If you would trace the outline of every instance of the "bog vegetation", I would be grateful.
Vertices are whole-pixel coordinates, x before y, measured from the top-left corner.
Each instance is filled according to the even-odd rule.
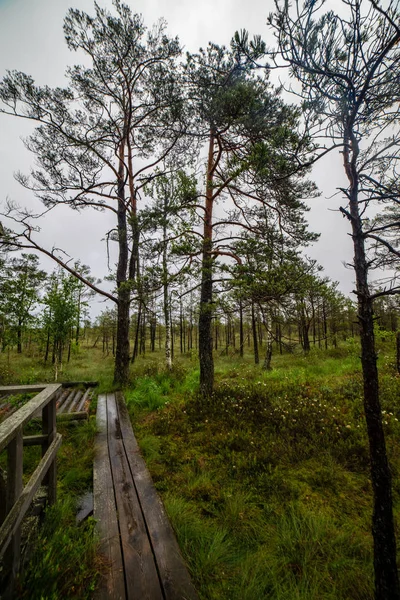
[[[123,388],[149,464],[164,499],[198,587],[203,598],[400,598],[393,510],[397,511],[396,450],[398,379],[400,352],[398,332],[399,186],[399,12],[393,0],[384,7],[374,0],[345,0],[339,13],[325,10],[324,1],[277,3],[268,20],[272,37],[266,42],[243,31],[235,33],[228,48],[214,43],[184,57],[178,38],[169,36],[163,19],[151,29],[126,5],[114,0],[111,12],[95,4],[94,16],[70,8],[64,22],[65,43],[84,60],[67,70],[65,88],[39,87],[28,74],[10,70],[0,81],[1,118],[30,119],[38,126],[25,142],[36,163],[30,174],[17,173],[17,180],[43,202],[46,211],[40,216],[8,200],[3,206],[0,235],[0,383],[99,379],[104,389]],[[311,178],[311,167],[323,156],[340,152],[347,184],[338,188],[342,199],[337,207],[348,222],[354,248],[355,300],[345,297],[306,253],[307,246],[318,241],[318,233],[308,230],[306,202],[320,194]],[[107,249],[103,282],[91,276],[90,267],[42,244],[38,222],[62,204],[78,211],[103,210],[115,220],[103,233]],[[270,81],[270,70],[283,68],[294,81],[292,104]],[[98,293],[112,303],[95,320],[90,319],[89,302]],[[73,594],[71,579],[49,577],[55,586],[49,595]],[[40,269],[39,253],[49,256],[58,264],[51,274]],[[87,552],[93,559],[79,584],[81,594],[86,576],[95,585],[95,553]],[[26,576],[40,578],[42,570],[34,567]],[[58,571],[51,559],[42,571]],[[368,522],[372,511],[372,544]],[[74,479],[67,467],[63,476]]]
[[[229,330],[224,319],[219,322],[220,346],[216,353],[216,390],[206,403],[199,394],[195,334],[193,330],[194,348],[180,350],[180,318],[173,319],[174,365],[172,372],[164,368],[158,338],[164,339],[163,325],[156,327],[156,345],[152,347],[151,324],[147,324],[137,359],[132,369],[132,383],[124,392],[140,446],[172,523],[201,598],[292,599],[373,599],[373,551],[370,525],[372,496],[369,469],[369,453],[362,406],[362,381],[359,365],[359,339],[351,336],[352,322],[341,312],[341,331],[333,333],[328,321],[327,348],[311,337],[310,351],[305,353],[293,332],[291,352],[274,342],[270,372],[255,364],[250,322],[245,321],[244,357],[237,346],[239,319],[232,319]],[[34,553],[18,588],[21,598],[90,597],[103,567],[93,534],[93,522],[76,526],[76,500],[92,486],[93,441],[96,429],[93,415],[88,424],[62,428],[63,443],[59,459],[59,501],[48,513]],[[394,512],[398,523],[399,499],[398,487],[400,415],[399,399],[400,385],[396,362],[395,339],[396,314],[390,309],[382,307],[380,325],[377,329],[383,416],[389,456],[394,475]],[[100,379],[100,391],[112,389],[113,372],[112,331],[108,340],[100,326],[81,329],[80,342],[63,366],[63,380]],[[45,337],[41,351],[34,341],[24,343],[19,355],[16,346],[0,356],[3,382],[53,381],[55,370],[50,360],[44,364]],[[264,354],[266,338],[258,328],[258,350]],[[190,324],[184,313],[183,326],[185,345]]]

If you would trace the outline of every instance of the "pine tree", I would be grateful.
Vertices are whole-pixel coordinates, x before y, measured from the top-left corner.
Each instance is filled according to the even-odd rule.
[[[91,208],[110,212],[115,219],[115,227],[109,238],[117,244],[116,295],[109,294],[75,271],[51,250],[42,248],[35,239],[32,226],[12,237],[14,244],[44,251],[96,291],[113,300],[117,304],[118,320],[114,380],[121,385],[127,384],[129,370],[129,314],[131,298],[136,289],[140,266],[139,256],[138,201],[140,191],[149,179],[151,171],[177,146],[181,137],[181,88],[177,83],[177,59],[181,52],[178,40],[167,36],[165,22],[161,21],[151,30],[147,30],[140,15],[132,13],[129,7],[118,0],[114,0],[114,15],[95,4],[95,17],[78,10],[69,9],[64,25],[65,38],[70,50],[85,54],[85,64],[72,67],[67,70],[68,88],[37,87],[31,77],[19,72],[9,72],[0,84],[0,112],[29,119],[38,123],[38,128],[25,144],[33,153],[39,166],[29,177],[19,174],[19,183],[34,191],[49,209],[65,203],[75,210]],[[25,215],[19,218],[26,225]]]

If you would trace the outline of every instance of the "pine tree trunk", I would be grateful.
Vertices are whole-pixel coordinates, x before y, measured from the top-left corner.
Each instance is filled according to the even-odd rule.
[[[116,345],[114,369],[114,383],[122,387],[127,385],[129,377],[129,366],[130,362],[129,345],[129,320],[130,298],[130,288],[127,280],[128,258],[128,243],[125,196],[125,165],[124,161],[125,149],[125,136],[120,145],[119,152],[118,187],[118,243],[119,251],[117,271],[117,290],[118,296]]]
[[[205,239],[203,247],[202,278],[199,323],[199,348],[200,370],[200,392],[203,397],[207,397],[212,394],[214,382],[214,374],[212,328],[212,265],[211,250],[212,246],[211,239]]]
[[[323,305],[323,329],[325,344],[325,349],[328,349],[328,341],[327,328],[327,324],[326,305],[324,300]]]
[[[58,380],[58,355],[57,351],[55,351],[54,356],[54,362],[53,360],[54,368],[54,381],[57,382]]]
[[[244,350],[244,340],[243,319],[243,309],[242,302],[240,299],[239,308],[239,335],[240,353],[240,357],[243,358]]]
[[[46,364],[48,359],[50,344],[50,329],[48,329],[47,333],[46,346],[44,359],[44,363]]]
[[[17,331],[17,353],[20,354],[22,353],[22,322],[19,318],[18,322]]]
[[[165,356],[166,366],[168,370],[172,370],[172,363],[171,340],[171,333],[170,312],[168,298],[168,287],[165,283],[164,288],[164,309],[165,331]]]
[[[131,363],[135,363],[134,362],[138,355],[139,349],[139,335],[141,320],[141,303],[139,302],[137,318],[135,332],[134,346],[132,354]]]
[[[154,316],[151,322],[151,352],[155,352],[156,335],[156,331],[157,325],[156,317]]]
[[[190,308],[190,316],[188,336],[188,350],[190,350],[191,351],[193,347],[193,319],[192,308]]]
[[[281,356],[283,353],[282,334],[282,326],[281,321],[278,326],[278,336],[279,352]]]
[[[308,321],[306,316],[304,307],[302,307],[301,318],[301,331],[302,345],[303,349],[306,354],[309,353],[311,348],[310,344],[309,335],[309,328],[310,324],[306,322]]]
[[[125,285],[121,285],[118,289],[118,299],[117,326],[116,339],[115,358],[114,379],[114,383],[120,386],[124,386],[128,384],[129,374],[129,318],[130,296],[129,290],[125,281]]]
[[[307,324],[303,323],[302,335],[303,345],[303,349],[306,354],[310,352],[310,348],[309,333],[308,329]]]
[[[313,299],[311,299],[312,319],[312,330],[313,344],[314,348],[316,344],[316,321],[315,308],[314,304]]]
[[[174,332],[173,328],[172,311],[171,302],[170,304],[170,326],[171,346],[171,359],[173,362],[174,358]]]
[[[180,335],[180,353],[183,354],[183,320],[182,305],[182,301],[180,304],[179,327]]]
[[[251,311],[253,340],[254,355],[255,365],[259,364],[259,356],[258,345],[257,326],[255,313],[254,304],[252,301]]]
[[[318,345],[319,350],[321,347],[321,314],[320,305],[318,308],[318,316],[317,327]]]
[[[265,323],[266,333],[266,349],[265,356],[263,364],[262,369],[267,371],[271,370],[271,363],[273,347],[272,332],[271,330],[272,326],[272,322],[270,312],[267,307]]]
[[[75,343],[77,347],[79,345],[80,331],[81,307],[81,292],[79,289],[77,308],[76,332],[75,339]]]
[[[169,301],[168,278],[167,249],[167,224],[166,220],[167,204],[168,200],[165,195],[164,202],[164,209],[165,213],[164,217],[163,236],[164,245],[163,248],[163,304],[165,328],[165,358],[167,371],[172,369],[171,335],[170,305]]]
[[[264,370],[269,371],[273,368],[271,366],[272,352],[273,350],[272,345],[272,341],[268,338],[267,337],[265,356],[262,368]]]
[[[372,525],[374,544],[375,600],[399,600],[400,591],[396,557],[396,544],[393,517],[391,472],[388,463],[379,396],[379,389],[377,363],[374,334],[373,304],[368,285],[368,264],[366,256],[362,220],[360,214],[358,200],[358,176],[356,163],[359,151],[357,139],[350,130],[349,135],[345,140],[344,154],[344,166],[350,182],[350,217],[354,250],[354,263],[358,301],[358,316],[360,328],[361,350],[361,358],[364,388],[364,407],[369,443],[371,466],[371,477],[374,503]],[[351,144],[352,159],[350,161],[350,140]]]
[[[212,337],[212,272],[213,268],[212,245],[213,189],[214,148],[215,140],[215,136],[212,130],[210,134],[207,173],[205,210],[204,219],[202,263],[202,272],[200,302],[199,327],[199,350],[200,372],[200,392],[203,397],[208,397],[212,394],[214,382],[213,342]]]
[[[142,326],[141,324],[140,333],[140,339],[139,350],[140,354],[141,354],[145,355],[146,351],[146,324],[147,326],[146,319],[146,311],[143,311]]]

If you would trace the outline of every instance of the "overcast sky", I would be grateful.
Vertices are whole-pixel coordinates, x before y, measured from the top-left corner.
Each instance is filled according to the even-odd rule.
[[[84,0],[26,0],[0,0],[0,77],[4,76],[6,69],[17,69],[31,75],[38,84],[65,85],[64,73],[67,65],[79,62],[78,55],[69,52],[64,41],[62,27],[64,15],[71,6],[93,14],[93,2]],[[186,50],[195,51],[210,41],[227,45],[235,30],[246,28],[252,34],[260,34],[270,46],[274,42],[266,24],[267,17],[274,7],[273,0],[203,0],[196,2],[192,0],[138,0],[134,3],[127,0],[127,4],[136,12],[142,13],[146,25],[150,26],[162,16],[167,20],[169,34],[178,36]],[[349,293],[355,288],[353,270],[344,268],[343,263],[352,261],[352,252],[349,225],[337,210],[341,202],[340,196],[332,197],[339,185],[345,184],[341,155],[335,151],[314,168],[313,177],[321,192],[321,198],[311,200],[309,218],[311,229],[322,234],[320,239],[306,254],[317,259],[331,279],[339,281],[342,292]],[[63,248],[72,256],[91,266],[93,275],[102,278],[106,273],[104,235],[111,226],[108,215],[92,212],[77,214],[65,207],[60,207],[47,216],[42,225],[41,238],[43,244]],[[27,174],[34,158],[24,147],[20,139],[30,132],[29,126],[21,120],[0,115],[0,204],[8,197],[23,205],[34,207],[37,201],[14,181],[13,174],[19,170]],[[99,0],[99,6],[111,6],[111,0]],[[50,271],[53,266],[50,261],[42,263]],[[331,0],[331,6],[337,4],[339,0]]]

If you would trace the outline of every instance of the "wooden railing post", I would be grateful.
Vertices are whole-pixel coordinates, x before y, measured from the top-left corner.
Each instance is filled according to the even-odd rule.
[[[47,441],[42,444],[42,456],[44,456],[47,450],[55,438],[56,434],[56,396],[42,409],[42,433],[47,436]],[[45,478],[44,483],[48,485],[48,501],[50,505],[55,503],[56,499],[56,489],[57,485],[56,474],[56,457],[50,466],[47,474]]]
[[[6,513],[8,514],[20,496],[23,488],[23,431],[21,426],[15,436],[8,445],[7,487],[6,504]],[[7,552],[7,561],[11,576],[11,581],[14,581],[15,577],[19,570],[20,554],[21,528],[18,527],[13,536]]]
[[[6,516],[7,512],[6,513],[7,508],[6,504],[7,500],[7,491],[6,481],[2,470],[0,467],[0,525],[3,523]]]
[[[0,393],[4,391],[9,393],[39,392],[36,396],[0,424],[0,452],[7,451],[7,479],[4,478],[0,469],[0,492],[2,496],[0,500],[0,559],[3,563],[0,572],[0,599],[5,600],[13,599],[15,581],[20,565],[21,524],[40,486],[45,479],[48,485],[49,504],[55,502],[56,496],[56,455],[61,442],[61,437],[56,430],[56,395],[62,385],[58,384],[43,385],[39,384],[30,386],[16,386],[0,387]],[[27,446],[42,445],[42,458],[28,481],[23,486],[23,450],[24,442]],[[42,434],[23,437],[23,428],[40,410],[42,414]]]

